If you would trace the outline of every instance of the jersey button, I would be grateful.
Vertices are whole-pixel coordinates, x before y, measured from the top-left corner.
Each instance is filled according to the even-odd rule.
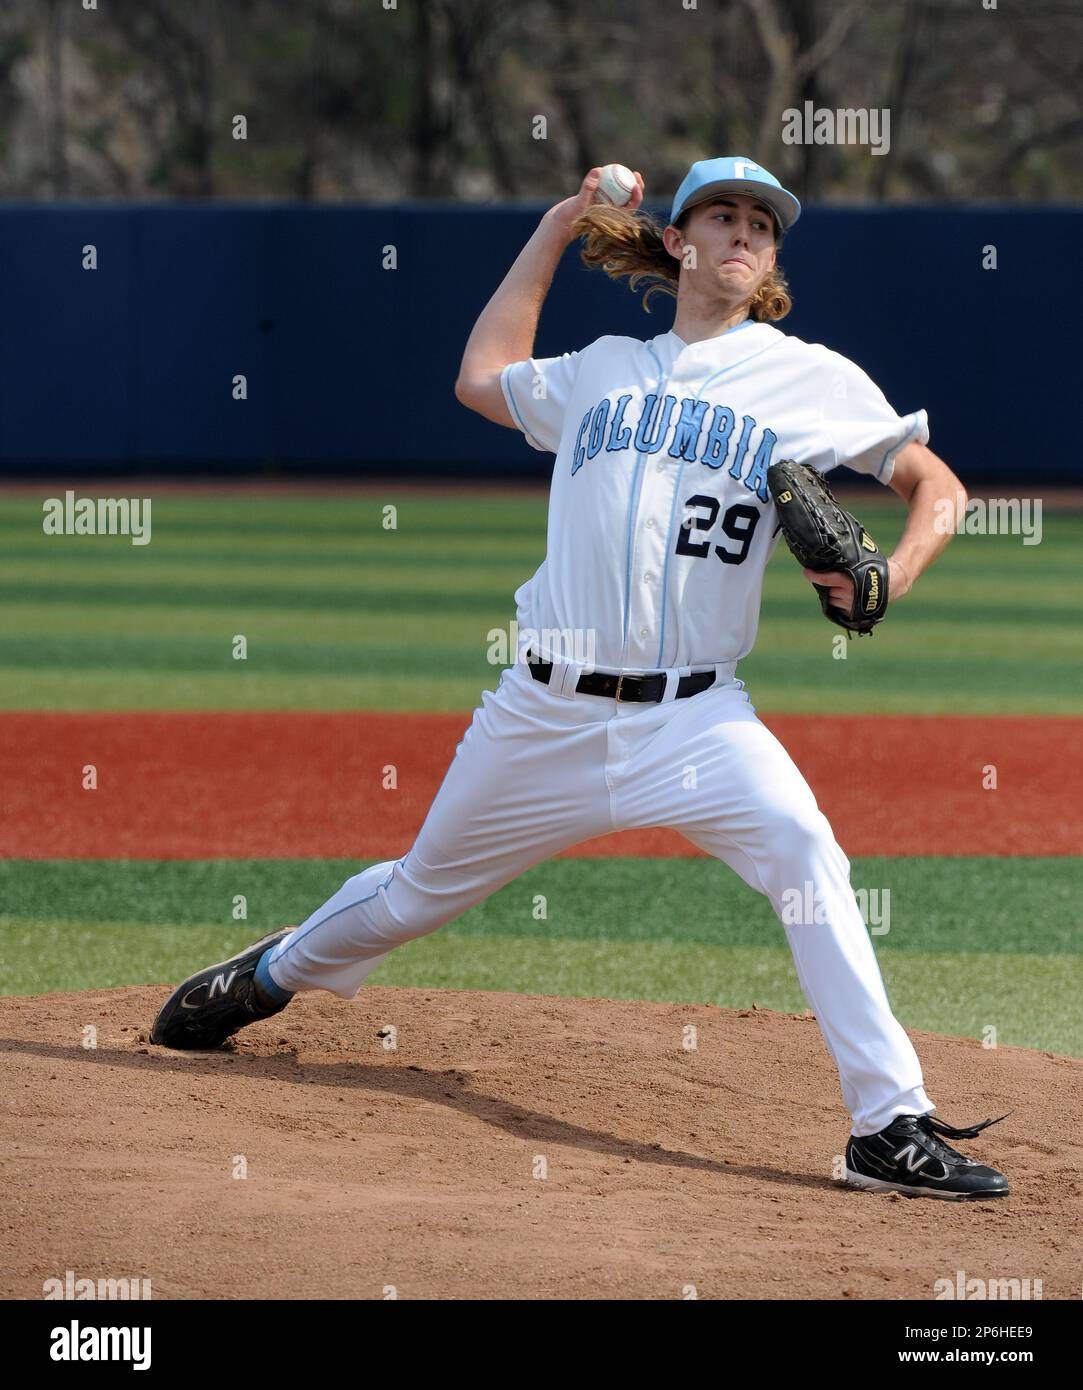
[[[649,634],[649,629],[645,627],[641,628],[639,633],[640,637],[645,639]]]
[[[652,583],[654,579],[653,572],[649,571],[645,571],[643,575],[643,579],[645,583]]]
[[[653,518],[648,518],[646,522],[646,527],[649,529],[653,529],[655,526],[655,522]]]

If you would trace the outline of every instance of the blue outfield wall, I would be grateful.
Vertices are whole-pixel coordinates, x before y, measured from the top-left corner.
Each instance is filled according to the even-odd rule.
[[[493,475],[543,480],[552,464],[513,433],[476,418],[453,399],[453,379],[473,321],[536,224],[541,207],[210,205],[0,204],[0,466],[5,474],[171,473]],[[1083,225],[1081,209],[910,208],[809,209],[788,237],[782,257],[796,305],[782,329],[828,345],[863,365],[899,411],[929,410],[932,444],[969,483],[1076,483],[1079,468],[1065,451],[1083,399],[1078,253]],[[542,356],[580,348],[607,332],[649,338],[672,326],[671,299],[644,313],[640,297],[581,266],[575,246],[567,252],[544,310],[535,353]],[[247,376],[248,400],[231,397],[236,374]],[[85,245],[97,247],[98,269],[81,268]],[[398,269],[383,269],[383,249],[397,248]],[[983,248],[996,247],[997,269],[983,269]]]

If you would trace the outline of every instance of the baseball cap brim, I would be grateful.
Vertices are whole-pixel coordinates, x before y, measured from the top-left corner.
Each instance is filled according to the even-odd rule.
[[[771,209],[782,229],[786,230],[794,224],[800,215],[801,207],[799,200],[784,189],[748,178],[718,180],[700,188],[670,217],[672,222],[688,210],[714,198],[729,193],[752,197],[763,203]]]

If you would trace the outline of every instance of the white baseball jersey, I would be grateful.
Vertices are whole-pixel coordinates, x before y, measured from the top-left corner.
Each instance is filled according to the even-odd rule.
[[[593,664],[600,669],[655,670],[736,662],[755,644],[764,569],[778,539],[776,514],[765,484],[769,463],[790,457],[826,472],[841,464],[888,482],[898,450],[908,441],[929,441],[926,411],[899,416],[861,368],[834,351],[749,320],[717,337],[687,346],[672,330],[647,341],[606,335],[578,352],[510,364],[500,376],[510,413],[534,448],[556,454],[550,497],[546,559],[516,594],[519,627],[541,633],[592,633]],[[552,655],[569,655],[572,641],[566,636]]]
[[[649,342],[606,336],[577,354],[513,364],[501,376],[506,399],[532,445],[556,453],[546,560],[518,593],[520,627],[559,635],[546,654],[563,660],[559,690],[514,663],[483,697],[410,852],[354,875],[270,954],[271,980],[285,991],[323,988],[351,998],[389,951],[458,917],[524,871],[568,847],[616,830],[673,826],[768,897],[784,927],[804,994],[838,1069],[856,1135],[876,1134],[897,1116],[932,1110],[912,1042],[891,1012],[870,939],[849,880],[849,863],[798,768],[752,707],[730,666],[754,641],[764,565],[774,544],[775,515],[764,484],[769,461],[789,455],[826,470],[843,461],[886,480],[903,441],[928,438],[924,411],[900,419],[866,375],[844,357],[750,323],[690,347],[669,332]],[[593,628],[597,641],[589,662],[600,669],[656,670],[716,665],[715,683],[694,697],[636,704],[576,690],[573,634]]]

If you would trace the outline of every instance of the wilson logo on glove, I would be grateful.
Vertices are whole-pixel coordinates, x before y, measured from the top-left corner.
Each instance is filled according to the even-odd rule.
[[[814,585],[825,617],[852,633],[867,634],[885,617],[888,601],[888,567],[886,558],[860,522],[837,503],[820,474],[809,465],[784,459],[768,467],[767,487],[777,506],[779,524],[791,552],[805,569],[822,574],[837,572],[847,575],[853,582],[854,600],[848,611],[832,602],[830,585]]]

